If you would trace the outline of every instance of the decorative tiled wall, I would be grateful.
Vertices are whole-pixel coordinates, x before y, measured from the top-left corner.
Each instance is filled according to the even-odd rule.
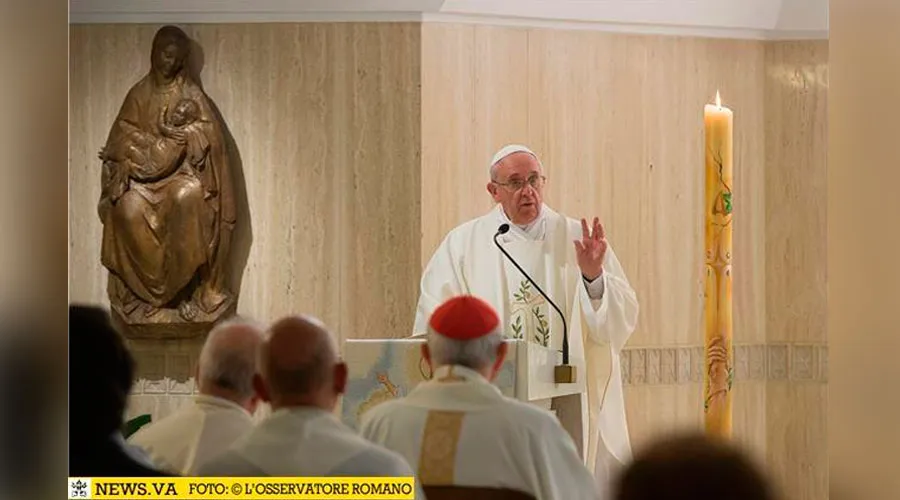
[[[741,381],[784,380],[827,383],[828,359],[828,347],[822,344],[779,344],[765,345],[735,345],[735,379]],[[672,385],[702,383],[703,349],[699,345],[667,348],[628,348],[622,351],[621,364],[624,385]],[[142,378],[134,383],[132,395],[158,396],[162,395],[189,396],[197,392],[193,377],[181,381],[167,378],[152,380]]]
[[[784,344],[736,345],[734,355],[736,380],[743,381],[781,380],[819,382],[827,382],[828,358],[827,345],[821,344]],[[700,345],[668,348],[628,348],[622,351],[621,362],[624,385],[664,385],[702,383],[703,349]]]

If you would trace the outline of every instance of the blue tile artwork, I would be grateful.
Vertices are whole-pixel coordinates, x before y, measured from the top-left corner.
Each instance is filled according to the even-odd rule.
[[[349,377],[347,387],[341,405],[341,418],[344,423],[354,429],[358,426],[359,417],[370,408],[384,401],[403,397],[419,383],[430,377],[430,368],[421,356],[421,345],[424,339],[408,338],[406,339],[371,339],[349,340],[345,342],[343,357],[349,368]],[[502,368],[494,382],[506,396],[514,397],[516,377],[515,368],[515,359],[516,349],[511,348]]]

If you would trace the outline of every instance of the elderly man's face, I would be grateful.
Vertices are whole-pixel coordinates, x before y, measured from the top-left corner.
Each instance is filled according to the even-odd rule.
[[[495,201],[501,204],[507,216],[514,224],[521,225],[528,224],[535,220],[540,213],[543,197],[544,179],[540,164],[533,155],[523,152],[518,152],[508,156],[495,166],[493,179],[486,187]]]

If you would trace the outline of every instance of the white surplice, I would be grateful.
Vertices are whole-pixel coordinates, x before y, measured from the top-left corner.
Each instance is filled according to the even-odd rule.
[[[248,432],[253,428],[253,419],[245,409],[232,401],[208,395],[197,395],[191,403],[165,418],[145,426],[129,438],[128,443],[144,450],[156,467],[181,475],[189,476],[194,474],[198,466],[227,449],[233,442]]]
[[[571,438],[551,412],[504,396],[499,389],[477,372],[461,366],[442,366],[436,370],[432,379],[421,383],[404,398],[386,402],[374,407],[362,416],[361,433],[365,438],[400,453],[412,465],[423,484],[507,488],[529,494],[539,500],[596,500],[597,492],[594,480],[582,461]]]
[[[279,477],[297,476],[302,477],[414,477],[412,469],[403,457],[396,453],[366,440],[344,424],[333,414],[318,408],[306,407],[295,407],[276,410],[247,434],[232,445],[227,451],[200,468],[199,474],[203,476],[258,477],[264,476]],[[417,499],[422,496],[417,480]]]
[[[637,298],[610,243],[604,259],[604,274],[593,283],[587,284],[578,266],[573,242],[582,238],[581,221],[563,216],[544,205],[538,219],[524,229],[512,224],[510,231],[497,239],[503,246],[567,315],[571,356],[584,356],[587,367],[587,393],[583,397],[585,412],[583,435],[586,465],[593,471],[599,486],[604,489],[609,479],[610,469],[631,459],[631,449],[626,421],[619,353],[635,328],[639,310]],[[562,325],[558,315],[494,245],[493,237],[501,224],[510,222],[498,204],[490,213],[460,225],[449,232],[432,257],[423,273],[413,335],[425,334],[430,314],[442,303],[454,295],[469,294],[483,298],[494,307],[500,316],[507,337],[525,338],[561,350]]]

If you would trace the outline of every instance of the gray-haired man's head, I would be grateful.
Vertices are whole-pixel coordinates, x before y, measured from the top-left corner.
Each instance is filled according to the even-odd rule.
[[[502,325],[496,312],[490,304],[474,296],[463,295],[450,298],[435,309],[429,320],[427,342],[422,349],[422,354],[433,370],[443,366],[460,366],[474,370],[490,380],[495,378],[502,364],[509,346],[503,341]]]
[[[246,408],[252,413],[255,409],[258,398],[252,381],[258,370],[259,351],[263,341],[263,330],[261,326],[245,320],[235,319],[218,324],[210,332],[202,349],[198,364],[198,385],[200,393],[230,400]]]
[[[482,337],[470,340],[455,340],[433,332],[428,334],[427,341],[431,363],[435,367],[447,365],[456,365],[466,367],[479,372],[490,368],[497,361],[498,349],[504,341],[499,330]]]

